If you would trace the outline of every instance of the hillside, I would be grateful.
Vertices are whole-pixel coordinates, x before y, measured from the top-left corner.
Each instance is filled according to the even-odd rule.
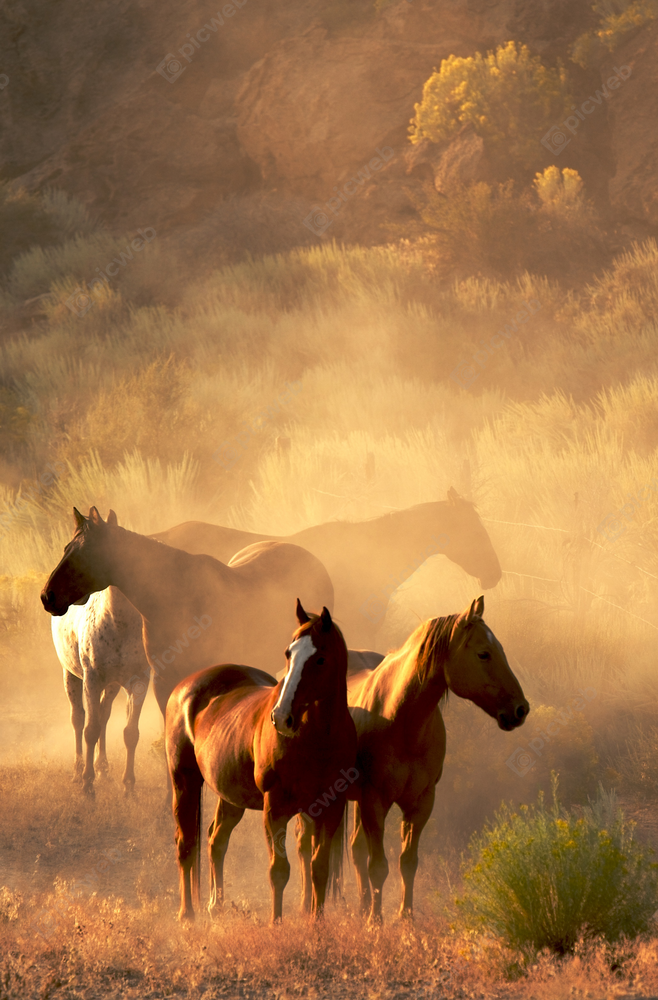
[[[610,77],[613,65],[628,65],[633,75],[584,125],[559,160],[546,151],[545,161],[577,169],[598,205],[637,236],[648,236],[658,221],[655,195],[656,28],[649,25],[625,35],[619,48],[585,71],[568,58],[575,39],[596,21],[587,4],[560,1],[420,0],[373,4],[372,0],[295,1],[282,7],[271,0],[244,0],[225,16],[199,2],[102,2],[91,11],[69,0],[47,7],[10,0],[0,11],[0,67],[9,80],[0,92],[0,176],[32,192],[52,184],[76,196],[112,230],[132,230],[146,225],[214,255],[269,252],[324,239],[382,242],[385,224],[404,224],[414,215],[413,194],[438,165],[441,149],[409,159],[407,126],[426,79],[445,57],[489,50],[513,37],[549,63],[567,62],[577,96],[593,93]],[[312,205],[322,205],[356,172],[355,197],[332,220],[332,228],[316,236],[302,225]],[[360,173],[384,146],[395,152],[384,168]]]

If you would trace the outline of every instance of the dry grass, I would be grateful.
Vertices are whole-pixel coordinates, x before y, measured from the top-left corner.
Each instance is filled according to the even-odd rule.
[[[265,854],[259,820],[236,829],[227,862],[228,893],[232,901],[221,919],[211,924],[202,913],[193,927],[183,927],[176,921],[177,893],[171,818],[163,811],[161,763],[143,753],[136,800],[124,802],[114,784],[100,784],[92,806],[69,784],[68,769],[53,761],[23,762],[3,769],[1,800],[12,805],[0,814],[0,840],[5,888],[0,891],[0,986],[2,998],[24,1000],[56,996],[88,1000],[119,995],[128,998],[184,997],[207,1000],[212,997],[357,997],[362,998],[451,997],[540,997],[645,995],[658,988],[658,941],[640,942],[612,953],[599,946],[579,950],[574,958],[560,961],[544,956],[531,965],[495,941],[463,932],[444,914],[435,879],[432,890],[424,894],[415,922],[397,921],[390,911],[383,928],[367,929],[351,909],[330,908],[325,919],[316,925],[296,914],[296,894],[288,887],[284,925],[268,925]],[[242,893],[244,878],[251,879],[246,895]]]

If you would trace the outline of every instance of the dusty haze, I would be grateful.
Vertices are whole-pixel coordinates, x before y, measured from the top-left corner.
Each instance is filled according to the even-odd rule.
[[[655,319],[658,308],[657,24],[653,7],[523,0],[274,2],[242,0],[227,14],[200,2],[102,2],[91,11],[68,0],[54,6],[10,0],[0,11],[0,779],[0,929],[6,938],[8,997],[42,996],[56,982],[85,996],[136,995],[229,996],[318,989],[334,996],[454,995],[495,981],[512,996],[512,956],[475,951],[454,924],[460,853],[503,800],[530,804],[558,770],[564,805],[583,806],[600,784],[615,791],[644,840],[658,839],[658,722],[655,659],[658,565],[658,378]],[[287,842],[293,873],[283,901],[290,922],[280,947],[266,929],[269,893],[261,816],[249,814],[233,834],[227,861],[229,912],[222,928],[199,924],[184,941],[173,922],[178,900],[172,820],[166,809],[161,717],[150,690],[141,718],[135,800],[122,799],[124,693],[119,694],[109,726],[110,778],[99,780],[93,806],[70,781],[74,747],[68,704],[39,591],[72,534],[71,508],[115,510],[122,526],[149,535],[192,519],[277,537],[334,520],[358,521],[444,498],[451,487],[475,505],[504,570],[500,583],[485,592],[485,620],[502,644],[532,708],[524,728],[506,734],[473,705],[452,697],[445,710],[449,749],[434,813],[421,839],[416,929],[394,924],[399,900],[399,812],[393,808],[387,826],[386,928],[371,949],[356,915],[355,877],[347,865],[345,901],[329,907],[326,938],[296,921],[299,885],[291,822]],[[564,79],[575,108],[618,79],[552,150],[532,116],[523,124],[530,154],[515,160],[511,133],[496,142],[469,120],[443,141],[410,142],[408,129],[426,82],[444,59],[494,51],[512,40]],[[407,574],[380,582],[390,605],[372,646],[383,653],[400,645],[422,619],[459,612],[481,593],[477,580],[444,556],[410,550]],[[554,991],[587,988],[589,972],[561,965]],[[649,984],[656,973],[651,940],[632,958]],[[596,955],[591,961],[611,990],[612,974]],[[128,958],[106,922],[132,941]],[[537,965],[535,991],[554,981]],[[51,917],[61,896],[64,916]]]

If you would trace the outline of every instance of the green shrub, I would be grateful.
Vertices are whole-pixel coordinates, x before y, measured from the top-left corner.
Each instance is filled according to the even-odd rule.
[[[602,937],[613,943],[623,935],[631,937],[647,931],[655,907],[658,888],[658,865],[652,860],[653,850],[638,845],[633,839],[634,824],[626,822],[613,793],[600,789],[597,799],[577,815],[563,811],[557,800],[557,777],[553,776],[553,807],[547,810],[541,793],[535,806],[522,806],[517,813],[504,804],[491,824],[470,842],[471,859],[464,869],[465,895],[458,903],[468,923],[502,936],[510,946],[531,952],[547,948],[559,954],[570,952],[581,937]]]
[[[16,300],[25,300],[48,292],[52,283],[65,278],[74,278],[82,282],[90,282],[97,277],[95,270],[96,266],[103,268],[113,256],[124,249],[125,242],[101,232],[88,235],[78,235],[59,246],[34,246],[16,258],[6,280],[6,289],[9,295]]]
[[[481,136],[491,154],[507,164],[514,164],[527,168],[540,161],[542,155],[541,138],[550,126],[567,115],[572,103],[563,66],[548,68],[522,44],[517,48],[515,41],[509,41],[484,57],[479,53],[467,58],[450,55],[425,83],[421,103],[415,105],[416,114],[411,126],[411,141],[415,143],[425,138],[435,143],[450,141],[467,122]]]
[[[39,195],[29,194],[23,189],[14,191],[4,182],[0,187],[0,231],[2,235],[0,242],[0,274],[7,273],[15,259],[35,246],[55,246],[76,235],[92,232],[96,223],[77,199],[59,190],[48,189]]]
[[[607,52],[611,52],[617,47],[628,32],[649,23],[658,16],[658,0],[599,0],[592,5],[593,11],[600,16],[599,26],[593,31],[584,33],[578,38],[573,47],[571,56],[572,60],[583,67],[596,65]]]
[[[494,187],[484,182],[452,188],[446,195],[427,187],[424,202],[416,201],[423,223],[434,230],[433,239],[443,270],[465,274],[480,274],[497,277],[522,274],[527,271],[554,279],[561,279],[573,284],[590,278],[594,270],[609,259],[606,236],[599,228],[595,212],[582,196],[582,181],[577,171],[566,169],[561,174],[557,167],[550,167],[535,177],[534,192],[517,190],[512,181]]]

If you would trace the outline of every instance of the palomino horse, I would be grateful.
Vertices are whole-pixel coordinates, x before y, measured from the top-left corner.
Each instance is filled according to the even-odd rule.
[[[198,906],[202,786],[205,781],[219,797],[216,813],[208,832],[211,881],[210,914],[223,904],[223,867],[230,836],[247,808],[262,810],[269,853],[274,922],[282,917],[282,898],[291,871],[284,845],[288,820],[302,809],[310,812],[307,828],[313,851],[310,874],[313,888],[311,910],[317,916],[324,905],[332,837],[341,822],[349,782],[355,779],[356,731],[347,706],[347,650],[342,636],[325,607],[320,616],[308,615],[297,601],[298,627],[286,652],[289,666],[284,680],[277,683],[266,673],[249,667],[230,665],[213,666],[181,681],[172,694],[166,712],[166,751],[172,785],[181,899],[180,919],[193,919],[193,901]],[[259,632],[263,626],[255,608],[251,626]]]
[[[53,615],[64,615],[72,604],[91,593],[115,586],[142,616],[144,648],[154,675],[154,692],[163,716],[169,694],[181,679],[216,662],[248,662],[264,668],[272,664],[286,643],[294,621],[291,611],[298,594],[312,607],[333,606],[333,588],[327,572],[317,558],[298,546],[274,542],[254,544],[229,567],[207,555],[192,555],[119,527],[113,511],[105,523],[94,506],[87,519],[74,508],[77,529],[62,558],[48,580],[40,597],[45,609]],[[259,629],[254,628],[254,609],[259,608]]]
[[[133,790],[135,782],[134,763],[136,747],[139,739],[139,718],[150,680],[150,669],[145,654],[141,631],[141,620],[134,608],[115,587],[99,593],[92,593],[83,606],[71,605],[65,615],[52,618],[52,631],[55,648],[63,670],[64,684],[70,703],[76,744],[74,778],[82,778],[84,791],[92,794],[94,777],[94,748],[98,746],[96,768],[103,773],[108,771],[105,741],[106,729],[114,699],[122,686],[127,692],[127,722],[123,733],[126,750],[126,763],[123,780],[126,793]],[[83,728],[86,746],[84,765],[82,750]]]
[[[358,734],[357,768],[359,775],[348,796],[357,800],[351,849],[358,880],[362,908],[375,921],[381,920],[382,890],[389,870],[383,844],[385,819],[394,802],[402,810],[400,870],[404,887],[400,915],[410,915],[413,907],[413,890],[420,835],[432,813],[436,785],[441,777],[446,749],[446,732],[438,703],[450,692],[470,700],[496,720],[500,728],[508,732],[523,724],[530,707],[507,661],[503,647],[483,621],[484,597],[477,598],[463,614],[428,620],[417,628],[399,650],[388,654],[376,668],[348,678],[348,701]],[[298,848],[304,876],[304,904],[308,906],[308,872],[309,840],[306,820],[300,817],[297,830]]]
[[[315,526],[278,540],[300,545],[317,556],[327,569],[335,589],[336,601],[334,616],[339,620],[351,647],[375,648],[377,632],[385,617],[391,593],[432,555],[442,554],[478,579],[481,589],[493,588],[501,579],[501,568],[489,537],[473,505],[461,497],[451,487],[445,501],[425,503],[359,523],[335,521]],[[192,521],[151,536],[192,553],[208,553],[225,562],[239,549],[251,543],[273,537]]]

